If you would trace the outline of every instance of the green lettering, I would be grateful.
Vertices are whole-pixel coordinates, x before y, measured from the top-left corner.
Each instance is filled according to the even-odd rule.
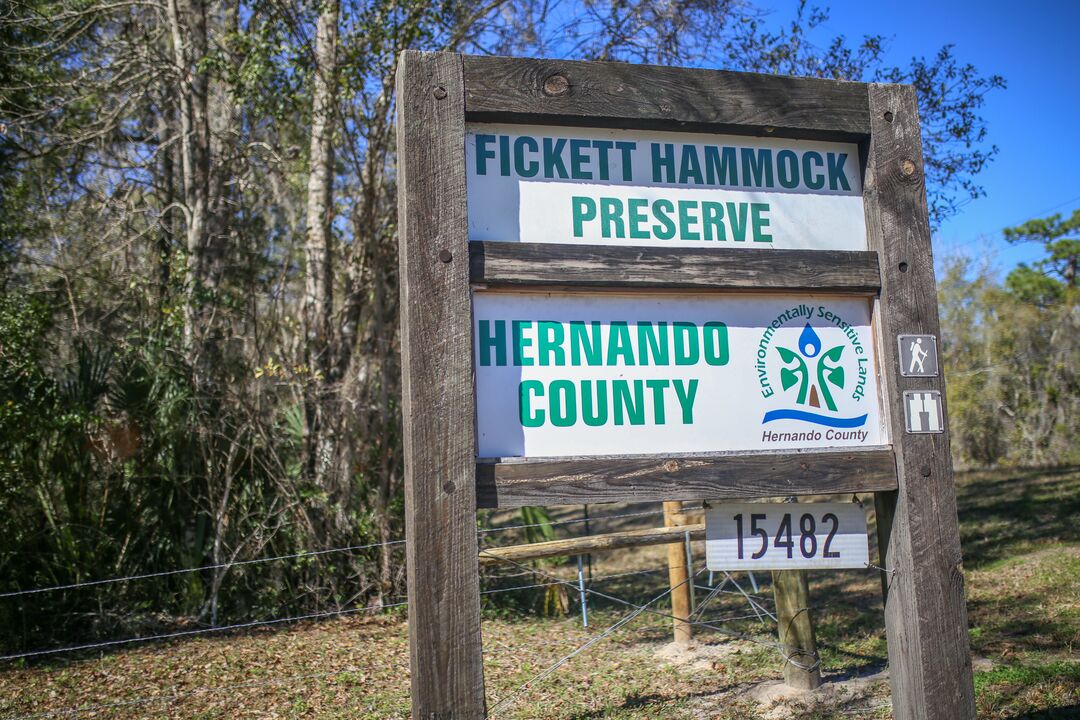
[[[851,188],[844,171],[844,167],[846,162],[847,153],[827,153],[829,184],[831,190],[835,190],[839,187],[846,191],[850,191]]]
[[[515,366],[530,366],[534,365],[534,361],[532,357],[525,357],[524,353],[525,349],[532,346],[532,339],[524,336],[523,331],[532,326],[532,321],[514,320],[512,323],[512,336]]]
[[[680,404],[683,424],[688,425],[693,424],[693,408],[699,381],[696,379],[689,380],[688,386],[684,386],[684,381],[676,378],[673,383],[677,398]]]
[[[768,149],[761,149],[741,148],[742,166],[742,177],[744,186],[763,187],[770,188],[774,187],[772,161],[772,151]]]
[[[764,233],[764,229],[770,225],[770,220],[762,214],[769,212],[770,208],[769,203],[752,203],[750,206],[753,237],[753,242],[772,242],[772,235]]]
[[[496,142],[496,136],[485,134],[481,135],[479,133],[476,137],[476,171],[478,175],[487,175],[487,160],[495,158],[496,154],[494,150],[488,147]]]
[[[542,382],[535,380],[526,380],[519,383],[519,414],[520,422],[523,427],[541,427],[545,421],[545,414],[543,410],[537,409],[533,414],[530,399],[530,393],[538,397],[544,397],[544,388]]]
[[[710,201],[702,201],[704,236],[706,241],[718,240],[721,241],[726,241],[726,232],[725,227],[722,221],[724,212],[722,203]]]
[[[602,364],[601,334],[601,324],[598,320],[590,323],[591,338],[587,333],[585,321],[570,321],[570,330],[571,362],[574,366],[580,366],[583,356],[587,366],[598,366]]]
[[[505,135],[499,135],[500,158],[500,172],[503,177],[508,177],[511,173],[511,169],[510,164],[511,160],[510,147],[510,137]]]
[[[595,200],[589,197],[575,196],[571,198],[572,206],[572,212],[574,237],[583,237],[583,226],[585,222],[595,220],[597,215],[597,209]]]
[[[650,354],[652,358],[652,365],[670,365],[668,341],[669,335],[667,322],[661,321],[654,327],[653,323],[648,321],[639,321],[637,325],[638,337],[638,360],[641,365],[646,366],[650,364]]]
[[[778,152],[776,157],[777,165],[777,177],[779,182],[782,187],[789,189],[795,188],[799,185],[798,164],[798,159],[795,153],[790,150],[783,150]]]
[[[725,323],[713,321],[705,323],[703,327],[703,343],[705,361],[708,365],[717,366],[727,365],[730,359],[727,327]]]
[[[653,182],[666,182],[671,183],[675,181],[675,165],[674,146],[670,143],[663,144],[657,143],[651,143],[652,155]],[[666,180],[662,175],[666,175]]]
[[[602,237],[611,239],[613,230],[615,238],[625,238],[625,225],[623,219],[623,204],[620,198],[610,198],[602,197],[600,200],[600,217]]]
[[[627,321],[611,321],[609,328],[608,348],[606,366],[616,366],[620,364],[617,360],[622,359],[622,365],[629,366],[635,365],[634,357],[628,325]]]
[[[645,380],[645,385],[653,391],[654,424],[659,425],[665,424],[666,420],[665,395],[664,390],[670,385],[670,381],[657,379]]]
[[[747,203],[739,203],[737,204],[728,202],[727,205],[727,212],[728,222],[732,231],[733,241],[740,242],[745,241],[747,228]]]
[[[614,416],[616,425],[625,425],[628,418],[630,425],[641,425],[645,424],[644,411],[644,387],[642,379],[633,381],[633,396],[631,397],[629,382],[625,380],[612,380]]]
[[[608,420],[608,402],[607,383],[600,381],[596,381],[596,399],[594,404],[592,388],[595,382],[584,379],[581,383],[581,403],[582,417],[586,425],[594,427],[606,424]]]
[[[526,160],[525,155],[525,149],[527,145],[530,153],[535,154],[539,152],[539,147],[537,141],[533,138],[529,136],[520,136],[515,140],[514,147],[514,160],[516,173],[521,177],[530,178],[538,174],[540,167],[539,161],[535,160]]]
[[[538,321],[537,326],[537,351],[540,366],[554,365],[559,366],[566,365],[565,351],[563,345],[565,338],[565,331],[562,324],[556,321]]]
[[[738,185],[736,148],[728,146],[721,148],[714,146],[708,145],[704,147],[706,174],[706,180],[709,185],[718,184],[733,186]]]
[[[701,240],[700,233],[690,228],[698,223],[699,218],[691,215],[691,211],[696,210],[698,202],[694,201],[680,200],[678,203],[678,212],[680,231],[680,239],[685,240]]]
[[[568,427],[574,425],[577,419],[576,396],[573,383],[568,380],[556,380],[549,384],[549,408],[551,424],[557,427]]]
[[[649,239],[649,233],[647,228],[643,229],[641,224],[649,222],[646,213],[642,211],[647,207],[648,201],[642,198],[632,198],[627,200],[627,208],[629,231],[629,237],[632,239]]]
[[[552,178],[556,176],[562,179],[567,179],[568,176],[562,155],[568,140],[562,138],[553,140],[552,138],[543,138],[544,178]]]
[[[590,146],[590,141],[578,139],[570,139],[571,178],[576,179],[593,179],[592,171],[584,169],[584,165],[588,162],[589,158],[584,154],[584,150]]]
[[[699,361],[700,354],[698,333],[696,324],[689,322],[673,322],[675,365],[693,365]]]
[[[504,320],[498,320],[494,322],[495,331],[493,335],[491,331],[491,320],[479,320],[480,366],[488,366],[492,364],[490,350],[495,349],[495,365],[500,366],[506,366],[506,324]]]
[[[632,163],[632,152],[636,147],[636,142],[624,141],[619,141],[615,143],[615,147],[621,151],[622,157],[622,172],[623,180],[628,182],[633,180]]]
[[[598,158],[600,180],[606,181],[609,180],[609,156],[608,154],[614,145],[613,141],[605,140],[593,140],[592,147],[598,150],[597,156]]]
[[[696,150],[696,146],[692,144],[684,144],[682,147],[682,154],[679,181],[682,184],[687,184],[689,180],[693,180],[695,184],[701,185],[703,182],[699,161]]]
[[[652,229],[655,238],[663,240],[670,240],[675,236],[676,230],[676,225],[670,214],[674,212],[675,208],[671,201],[664,199],[660,199],[653,202],[652,208],[654,216],[660,224],[653,224]]]
[[[818,190],[823,188],[825,183],[824,173],[816,172],[814,168],[821,168],[824,162],[820,153],[813,151],[807,151],[803,153],[802,162],[802,174],[803,182],[809,190]]]

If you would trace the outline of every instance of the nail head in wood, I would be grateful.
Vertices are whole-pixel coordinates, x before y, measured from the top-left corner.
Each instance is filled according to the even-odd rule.
[[[893,120],[893,113],[890,111],[886,111],[883,116],[886,121],[891,123]]]
[[[908,270],[908,263],[904,262],[900,262],[898,266],[898,270],[902,273],[906,273]]]
[[[446,98],[448,94],[446,88],[441,85],[434,87],[433,94],[435,98],[441,100]]]
[[[442,488],[444,492],[448,494],[452,493],[455,489],[455,485],[452,481],[448,481],[443,484]]]
[[[924,477],[929,477],[933,471],[929,465],[925,465],[920,468],[921,475]]]
[[[444,249],[440,251],[439,256],[440,261],[444,263],[450,263],[453,258],[453,254],[448,250]]]
[[[552,97],[564,95],[570,91],[570,84],[567,78],[561,74],[554,74],[545,79],[543,85],[543,90],[544,94]]]

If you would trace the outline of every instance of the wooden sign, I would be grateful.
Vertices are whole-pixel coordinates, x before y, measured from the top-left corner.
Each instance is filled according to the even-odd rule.
[[[489,241],[711,248],[718,251],[736,248],[866,250],[866,240],[858,146],[852,143],[743,137],[711,134],[469,123],[466,138],[467,187],[470,240]]]
[[[485,458],[621,455],[881,446],[886,437],[879,405],[870,303],[862,298],[781,295],[554,293],[539,294],[476,292],[473,303],[478,455]]]
[[[477,57],[409,52],[402,54],[397,75],[401,305],[410,651],[414,718],[481,718],[485,716],[475,511],[482,507],[875,493],[894,712],[898,720],[975,718],[948,431],[917,431],[909,415],[911,398],[931,398],[942,430],[946,429],[941,374],[901,374],[898,337],[939,335],[916,99],[911,87],[620,64]],[[917,427],[930,426],[924,401]]]

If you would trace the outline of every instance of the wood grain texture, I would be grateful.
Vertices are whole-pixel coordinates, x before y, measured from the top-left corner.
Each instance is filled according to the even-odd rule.
[[[897,485],[893,452],[887,448],[773,454],[733,453],[681,457],[649,456],[622,458],[592,457],[530,460],[513,462],[480,461],[477,465],[477,500],[479,507],[514,507],[537,505],[775,497],[879,491],[895,489]]]
[[[877,252],[850,251],[666,248],[498,242],[473,242],[469,244],[472,283],[494,288],[541,287],[577,287],[593,289],[624,289],[643,288],[721,291],[773,291],[790,290],[873,295],[881,288]]]
[[[665,526],[676,531],[682,530],[683,536],[677,536],[677,541],[667,545],[666,549],[668,562],[670,595],[674,642],[683,645],[692,643],[692,626],[689,621],[693,609],[692,594],[693,589],[690,572],[687,562],[687,532],[685,518],[682,512],[682,501],[663,502]]]
[[[693,539],[699,540],[705,538],[705,527],[703,523],[682,525],[677,528],[652,528],[601,534],[521,545],[485,549],[480,552],[479,563],[487,565],[503,561],[521,561],[552,557],[579,555],[589,553],[670,543],[673,540],[684,540],[688,531]],[[685,553],[682,560],[685,566]]]
[[[470,120],[698,131],[829,139],[858,139],[869,134],[866,85],[854,82],[619,63],[465,56],[466,112]],[[565,78],[552,84],[553,75]]]
[[[879,357],[887,420],[897,459],[898,490],[878,498],[878,504],[893,505],[894,513],[885,561],[891,577],[885,606],[894,715],[899,720],[964,720],[975,717],[975,710],[959,536],[948,434],[907,435],[901,394],[907,390],[939,390],[945,397],[943,378],[906,378],[899,376],[896,337],[900,333],[939,334],[936,287],[928,221],[919,120],[915,92],[911,86],[871,85],[868,90],[872,135],[869,145],[865,202],[870,247],[881,254],[882,286],[877,319]]]
[[[786,685],[803,690],[817,689],[821,684],[821,674],[814,630],[809,590],[808,573],[804,570],[781,570],[772,572],[773,588],[778,627],[778,637],[784,653],[783,677]]]
[[[475,515],[475,443],[465,181],[463,80],[460,55],[407,51],[400,56],[397,78],[398,183],[406,523],[411,678],[414,718],[479,720],[485,716]]]

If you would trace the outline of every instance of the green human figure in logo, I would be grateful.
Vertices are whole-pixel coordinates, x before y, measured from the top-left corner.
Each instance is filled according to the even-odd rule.
[[[821,340],[808,322],[799,338],[799,353],[783,347],[776,347],[783,362],[789,366],[781,369],[780,379],[783,389],[787,390],[796,385],[799,386],[796,400],[799,405],[808,404],[813,407],[820,407],[823,399],[828,410],[836,412],[837,408],[829,385],[840,389],[844,387],[845,377],[843,368],[838,365],[844,350],[843,344],[836,346],[818,356],[821,351]],[[817,358],[816,371],[812,378],[807,361]]]

